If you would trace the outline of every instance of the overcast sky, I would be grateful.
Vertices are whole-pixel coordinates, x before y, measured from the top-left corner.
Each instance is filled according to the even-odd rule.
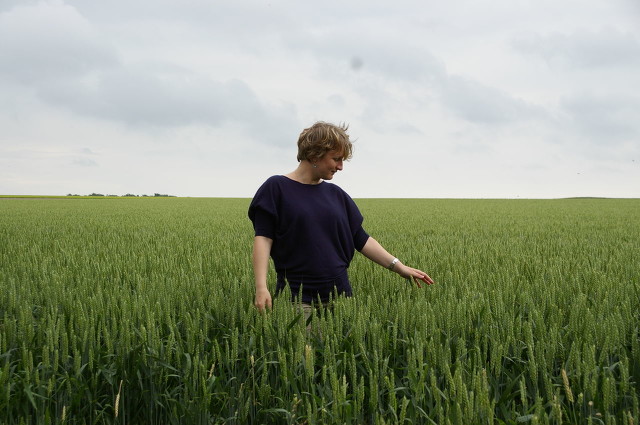
[[[640,197],[640,3],[636,0],[411,0],[380,1],[130,0],[0,1],[0,194],[164,194],[205,197],[251,197],[267,176],[291,172],[296,166],[296,141],[301,130],[318,120],[349,123],[355,156],[333,180],[354,197],[481,198],[552,198],[576,196]]]

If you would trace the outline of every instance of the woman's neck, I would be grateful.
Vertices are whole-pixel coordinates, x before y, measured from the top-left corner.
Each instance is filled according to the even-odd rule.
[[[305,161],[301,161],[297,168],[293,171],[284,176],[300,183],[307,184],[320,184],[323,180],[317,176],[317,175],[314,171],[314,169],[309,161],[303,160]]]

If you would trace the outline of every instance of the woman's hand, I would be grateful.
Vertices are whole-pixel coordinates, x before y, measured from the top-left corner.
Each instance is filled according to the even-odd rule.
[[[426,273],[420,270],[406,266],[389,254],[373,237],[369,237],[361,251],[364,256],[376,263],[392,270],[400,275],[404,278],[410,280],[412,279],[420,289],[422,287],[421,282],[423,282],[430,285],[435,283]],[[392,258],[394,261],[390,262]]]
[[[393,269],[396,272],[404,278],[409,280],[413,280],[419,288],[423,288],[421,282],[423,282],[430,285],[435,283],[432,278],[428,276],[428,274],[420,270],[406,266],[400,262],[397,262]]]
[[[271,295],[267,288],[261,288],[256,290],[255,302],[254,303],[255,307],[261,312],[265,311],[265,308],[272,309],[272,300]]]

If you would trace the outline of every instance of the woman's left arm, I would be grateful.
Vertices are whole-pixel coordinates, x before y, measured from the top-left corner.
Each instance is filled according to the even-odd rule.
[[[429,285],[435,283],[426,273],[420,270],[406,266],[385,250],[373,237],[369,237],[363,248],[360,252],[366,257],[372,261],[389,269],[397,273],[405,279],[413,279],[418,287],[422,288],[421,281]]]

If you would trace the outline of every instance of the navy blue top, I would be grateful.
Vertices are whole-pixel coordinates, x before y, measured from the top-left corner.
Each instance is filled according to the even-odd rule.
[[[328,301],[334,290],[349,297],[352,293],[347,274],[347,269],[354,255],[354,250],[361,251],[369,237],[362,227],[363,217],[351,197],[338,186],[324,181],[318,184],[304,184],[282,176],[272,176],[259,188],[250,205],[248,214],[253,224],[256,236],[264,236],[273,240],[271,252],[277,274],[277,282],[276,293],[280,292],[288,281],[294,300],[302,287],[302,301],[309,303],[317,300]]]

